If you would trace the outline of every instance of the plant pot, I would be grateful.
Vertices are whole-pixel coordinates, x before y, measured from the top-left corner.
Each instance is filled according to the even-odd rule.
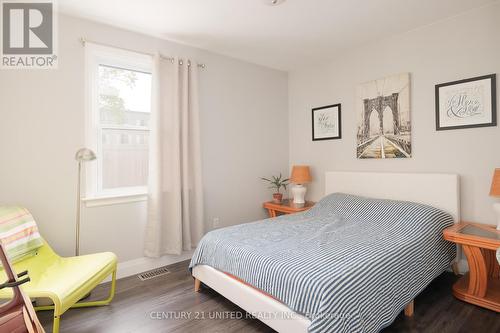
[[[276,203],[280,204],[281,203],[283,198],[283,194],[281,193],[274,193],[273,196],[273,202]]]

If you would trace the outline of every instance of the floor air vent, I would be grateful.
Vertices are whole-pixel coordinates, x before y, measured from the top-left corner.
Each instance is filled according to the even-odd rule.
[[[155,269],[139,274],[138,276],[141,281],[149,280],[160,276],[165,275],[170,273],[166,267],[163,267]]]

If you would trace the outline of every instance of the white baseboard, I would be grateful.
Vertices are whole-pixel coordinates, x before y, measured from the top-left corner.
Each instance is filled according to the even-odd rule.
[[[464,274],[469,271],[468,264],[466,259],[460,259],[457,263],[459,273],[462,274]]]
[[[183,261],[191,259],[192,255],[194,251],[187,251],[179,255],[166,255],[159,258],[151,258],[143,257],[123,262],[119,262],[117,270],[117,278],[122,278],[134,275],[157,268],[177,263]],[[102,282],[109,282],[111,278],[107,278]]]
[[[458,274],[462,275],[468,272],[469,271],[468,264],[466,259],[461,259],[455,261],[457,265],[458,273]],[[449,272],[453,272],[454,274],[453,267],[451,266],[451,264],[447,270]]]

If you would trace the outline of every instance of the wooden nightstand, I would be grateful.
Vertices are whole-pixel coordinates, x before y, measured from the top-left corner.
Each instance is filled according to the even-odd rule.
[[[443,231],[444,239],[462,245],[463,251],[467,258],[469,269],[469,273],[466,274],[455,283],[453,287],[453,293],[458,299],[499,312],[500,312],[500,268],[494,252],[500,247],[500,232],[493,227],[474,223],[462,222],[453,226],[447,228]]]
[[[263,203],[263,207],[268,210],[269,217],[276,217],[277,213],[286,214],[290,214],[305,211],[309,209],[314,206],[315,202],[308,201],[304,204],[298,205],[294,204],[292,200],[288,199],[284,199],[280,205],[271,201]]]

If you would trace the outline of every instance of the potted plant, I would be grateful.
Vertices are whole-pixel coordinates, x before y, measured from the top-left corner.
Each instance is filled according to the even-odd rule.
[[[269,188],[275,190],[275,193],[273,193],[273,202],[277,203],[281,203],[282,202],[283,194],[280,192],[282,187],[285,191],[286,190],[288,183],[289,179],[288,178],[284,179],[281,173],[278,177],[274,176],[271,177],[271,179],[262,177],[261,179],[269,183]]]

